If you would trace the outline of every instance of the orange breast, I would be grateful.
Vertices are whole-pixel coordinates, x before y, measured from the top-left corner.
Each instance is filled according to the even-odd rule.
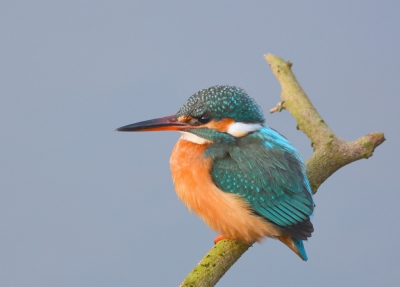
[[[193,211],[209,225],[214,230],[221,233],[227,237],[240,239],[250,243],[260,240],[265,237],[276,237],[282,234],[280,230],[267,222],[253,215],[249,206],[240,196],[221,191],[213,182],[209,172],[212,162],[210,158],[203,157],[207,144],[201,145],[180,139],[175,146],[170,159],[170,164],[172,172],[172,176],[178,197],[185,203],[189,210]]]

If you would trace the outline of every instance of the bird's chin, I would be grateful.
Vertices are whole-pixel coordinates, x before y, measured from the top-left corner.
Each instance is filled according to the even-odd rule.
[[[212,141],[205,139],[194,134],[189,132],[184,131],[180,131],[182,135],[181,138],[183,140],[185,140],[193,143],[202,145],[204,144],[208,144],[212,143]]]

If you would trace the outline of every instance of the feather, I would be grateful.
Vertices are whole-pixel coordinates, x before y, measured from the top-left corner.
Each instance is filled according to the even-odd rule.
[[[264,126],[262,129],[237,140],[233,145],[212,145],[206,150],[206,155],[211,156],[213,160],[211,171],[212,178],[218,188],[225,192],[240,195],[250,206],[256,215],[260,216],[265,220],[277,226],[287,234],[299,239],[306,239],[311,236],[313,229],[310,219],[314,208],[314,204],[308,180],[305,174],[305,167],[301,160],[297,151],[285,138],[275,131]],[[224,149],[223,153],[218,149]]]

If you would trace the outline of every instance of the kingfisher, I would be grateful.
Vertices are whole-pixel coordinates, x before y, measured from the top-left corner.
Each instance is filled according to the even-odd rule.
[[[266,125],[262,110],[257,104],[243,89],[233,86],[215,86],[199,91],[190,97],[175,115],[140,122],[120,127],[117,131],[133,132],[156,131],[179,131],[181,135],[173,150],[170,160],[170,166],[175,189],[178,196],[190,210],[196,213],[209,226],[220,234],[215,241],[227,238],[241,240],[249,244],[262,241],[266,237],[277,239],[284,243],[304,261],[308,260],[303,241],[309,238],[314,230],[311,220],[314,209],[314,202],[309,182],[305,172],[305,165],[301,159],[299,153],[284,136]]]

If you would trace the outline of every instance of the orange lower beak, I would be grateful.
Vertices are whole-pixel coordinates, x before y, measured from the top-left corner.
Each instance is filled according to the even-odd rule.
[[[136,123],[124,126],[116,129],[116,131],[123,131],[132,132],[137,131],[141,132],[148,131],[184,131],[188,126],[187,124],[179,122],[175,120],[175,115],[149,120]]]

